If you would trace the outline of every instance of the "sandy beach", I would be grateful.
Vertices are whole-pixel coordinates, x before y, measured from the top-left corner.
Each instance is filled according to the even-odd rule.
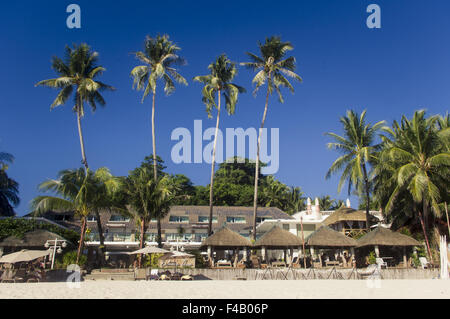
[[[236,299],[329,299],[333,298],[346,299],[377,299],[382,298],[429,299],[433,298],[450,299],[450,281],[436,280],[384,280],[380,281],[350,280],[346,281],[338,280],[303,280],[301,281],[136,281],[91,281],[81,282],[79,288],[69,288],[66,283],[34,283],[0,284],[0,298],[14,298],[91,299],[126,299],[130,298],[145,299]]]

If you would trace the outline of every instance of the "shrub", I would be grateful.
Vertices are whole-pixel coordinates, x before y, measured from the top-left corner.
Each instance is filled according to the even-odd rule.
[[[76,264],[77,253],[76,249],[71,251],[65,252],[62,256],[58,256],[55,261],[55,264],[57,268],[61,268],[65,269],[68,266],[72,264]],[[87,260],[87,256],[82,254],[79,261],[78,266],[82,267],[86,264]]]

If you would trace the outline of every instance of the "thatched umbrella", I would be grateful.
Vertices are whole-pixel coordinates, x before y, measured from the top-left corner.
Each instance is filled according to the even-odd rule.
[[[354,248],[357,245],[356,240],[348,237],[343,234],[332,229],[326,226],[323,226],[316,231],[308,236],[306,240],[306,244],[310,247],[311,253],[313,256],[315,247],[322,248],[350,248],[353,258],[355,257]]]
[[[247,254],[247,248],[252,246],[252,244],[249,240],[237,233],[224,226],[220,229],[210,236],[206,238],[202,244],[202,247],[207,247],[208,251],[208,255],[212,260],[212,252],[213,248],[218,248],[222,250],[234,250],[242,248],[244,249],[244,260],[246,260]]]
[[[362,237],[357,241],[357,248],[361,247],[374,246],[376,255],[379,259],[379,246],[403,247],[403,259],[406,267],[407,264],[406,253],[406,247],[412,247],[421,245],[418,241],[413,238],[409,236],[394,232],[389,229],[379,226],[374,230],[373,230]]]
[[[299,249],[302,245],[301,239],[297,236],[288,231],[284,230],[277,226],[274,226],[271,230],[266,233],[259,239],[255,242],[254,247],[258,247],[262,249],[262,255],[264,260],[266,256],[266,249],[282,250],[286,253],[286,249],[290,249],[290,256],[292,257],[294,247],[295,248]],[[293,261],[291,257],[291,262]]]

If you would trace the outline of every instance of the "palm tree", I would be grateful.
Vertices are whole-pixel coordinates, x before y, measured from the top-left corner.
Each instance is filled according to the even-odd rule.
[[[115,206],[114,200],[115,194],[119,191],[121,184],[120,179],[113,176],[107,167],[103,168],[99,168],[94,174],[92,182],[94,188],[93,189],[92,210],[95,216],[100,243],[97,256],[101,267],[104,264],[106,248],[104,243],[105,241],[101,219],[101,212],[105,210],[111,210]]]
[[[107,90],[115,90],[114,88],[95,79],[104,72],[105,68],[97,65],[99,54],[91,49],[87,44],[83,43],[80,45],[76,45],[72,48],[66,45],[65,52],[65,58],[53,57],[52,62],[52,67],[58,75],[57,78],[45,80],[38,82],[35,86],[46,86],[52,88],[61,89],[51,106],[51,110],[58,106],[65,104],[75,90],[74,98],[75,102],[73,109],[77,116],[78,131],[79,135],[82,157],[82,162],[86,170],[88,169],[88,164],[86,156],[83,136],[81,124],[81,120],[85,114],[84,109],[84,103],[89,104],[93,112],[96,112],[97,103],[104,107],[106,103],[100,92]]]
[[[429,207],[439,217],[441,213],[439,206],[441,198],[441,189],[447,190],[450,164],[450,154],[448,150],[448,138],[449,128],[438,131],[436,124],[439,119],[436,116],[425,118],[425,111],[416,111],[411,121],[403,116],[400,124],[395,121],[392,129],[387,130],[390,135],[384,138],[386,145],[380,156],[377,169],[379,174],[388,172],[390,182],[395,187],[389,197],[385,210],[390,213],[401,192],[406,192],[414,200],[414,206],[418,213],[430,259],[432,255],[427,233],[429,225]]]
[[[305,209],[306,207],[305,200],[306,200],[304,192],[302,191],[300,187],[291,187],[289,188],[288,199],[288,213],[293,214],[301,211]]]
[[[302,81],[301,77],[294,72],[296,67],[296,62],[294,57],[290,57],[286,58],[286,52],[294,49],[290,42],[282,42],[280,37],[273,36],[266,39],[264,44],[260,42],[259,47],[261,57],[251,53],[247,52],[247,54],[250,58],[252,62],[245,62],[240,64],[256,72],[257,72],[252,82],[255,86],[254,95],[258,91],[260,87],[267,83],[267,89],[265,107],[261,124],[258,136],[256,164],[255,171],[254,201],[253,232],[252,237],[256,241],[256,221],[258,197],[258,185],[260,149],[261,138],[266,118],[268,107],[269,97],[275,90],[278,94],[280,103],[284,102],[280,88],[284,87],[289,89],[294,94],[294,89],[292,85],[285,76],[298,80],[300,82]]]
[[[13,163],[14,159],[13,155],[4,152],[0,152],[0,216],[6,216],[10,217],[15,215],[13,208],[17,206],[20,202],[19,195],[18,197],[19,189],[19,184],[14,180],[10,178],[6,172],[8,168],[8,162],[9,164]]]
[[[170,205],[170,197],[173,193],[168,185],[169,176],[165,176],[156,181],[152,177],[152,173],[150,169],[146,167],[138,167],[128,177],[124,179],[121,190],[124,195],[123,212],[132,216],[140,228],[140,249],[144,248],[145,240],[145,235],[152,218],[162,218],[169,211]],[[161,247],[161,242],[159,237],[158,242]],[[141,257],[139,260],[139,266],[141,266]]]
[[[158,79],[162,79],[164,83],[164,90],[167,96],[171,94],[175,91],[174,81],[187,86],[187,81],[177,71],[176,66],[185,64],[184,59],[177,55],[177,51],[182,49],[171,41],[168,35],[158,36],[156,38],[146,37],[144,44],[144,50],[135,53],[136,58],[145,65],[136,66],[131,72],[133,79],[133,86],[138,90],[143,90],[144,92],[141,102],[143,103],[147,96],[152,92],[152,134],[153,156],[153,177],[156,182],[158,178],[155,127],[155,103],[157,84]],[[158,233],[161,234],[161,223],[159,218],[157,222]]]
[[[212,111],[213,107],[217,108],[217,116],[211,167],[210,194],[209,203],[210,207],[208,229],[208,235],[212,235],[213,203],[213,189],[214,179],[215,159],[217,138],[219,127],[221,107],[221,99],[222,93],[225,100],[228,113],[230,115],[234,114],[239,92],[240,93],[245,92],[245,89],[231,82],[234,78],[237,72],[236,65],[229,60],[225,54],[222,54],[212,63],[208,67],[210,74],[203,76],[197,76],[193,79],[204,84],[202,92],[202,100],[205,104],[207,113],[210,119],[212,116]],[[217,104],[216,101],[216,94],[217,96]]]
[[[275,179],[274,176],[271,175],[266,178],[265,185],[263,189],[263,196],[265,203],[265,207],[277,207],[281,209],[285,207],[289,196],[290,192],[289,188],[284,184]]]
[[[92,180],[88,177],[93,174],[88,170],[81,168],[77,170],[64,170],[59,173],[57,180],[47,180],[39,185],[39,189],[44,192],[53,192],[60,196],[38,196],[31,201],[31,206],[37,216],[50,211],[72,211],[81,218],[81,230],[76,263],[78,263],[84,243],[84,239],[86,230],[86,219],[89,214],[92,207],[92,200],[94,196],[94,186],[91,182]]]
[[[327,180],[334,174],[342,170],[342,174],[338,186],[339,193],[344,183],[348,180],[348,194],[350,195],[352,187],[360,190],[361,184],[364,188],[366,200],[366,229],[370,229],[369,211],[370,207],[370,185],[368,171],[367,167],[374,158],[374,153],[378,150],[380,146],[374,143],[376,135],[383,126],[385,122],[381,121],[373,125],[365,122],[366,110],[360,116],[350,109],[346,115],[340,118],[344,131],[344,137],[333,133],[325,133],[336,141],[327,145],[329,149],[334,149],[344,154],[336,159],[326,174]]]

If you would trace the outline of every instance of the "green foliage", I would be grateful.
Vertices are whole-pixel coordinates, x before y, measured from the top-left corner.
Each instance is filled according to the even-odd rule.
[[[204,260],[202,255],[201,254],[199,250],[191,250],[193,251],[188,251],[186,252],[195,256],[195,268],[207,268],[207,264]]]
[[[376,264],[376,255],[374,251],[371,251],[368,256],[368,260],[369,264]]]
[[[87,44],[83,43],[82,44],[73,46],[73,48],[66,46],[64,59],[55,56],[52,60],[52,69],[57,73],[59,77],[38,82],[35,86],[43,86],[60,89],[59,93],[51,106],[51,109],[64,104],[68,101],[73,92],[75,92],[75,105],[72,110],[77,112],[80,117],[84,116],[84,109],[83,104],[86,103],[91,106],[92,111],[96,111],[97,103],[103,106],[107,103],[99,92],[105,90],[114,90],[114,88],[95,79],[107,69],[97,65],[99,53],[92,50]]]
[[[77,251],[76,250],[72,250],[72,251],[65,252],[62,256],[60,255],[55,258],[55,264],[57,268],[64,269],[68,266],[72,264],[76,264],[77,255]],[[87,260],[87,256],[82,254],[80,257],[78,264],[81,268],[82,267],[86,264]]]
[[[24,234],[28,232],[40,229],[44,229],[59,235],[63,237],[69,241],[74,244],[78,241],[79,235],[78,233],[72,230],[67,230],[52,224],[46,223],[39,223],[33,220],[22,219],[14,218],[6,218],[4,219],[0,219],[0,240],[1,240],[9,236],[14,236],[19,238],[23,238]]]
[[[20,204],[20,199],[18,195],[19,191],[19,184],[8,176],[7,171],[9,164],[13,163],[14,158],[10,153],[0,152],[0,216],[7,216],[7,217],[16,215],[13,208]]]
[[[135,53],[136,58],[145,65],[136,66],[131,72],[133,79],[133,86],[138,90],[143,90],[144,92],[142,99],[142,103],[150,93],[156,93],[157,79],[162,79],[165,85],[164,88],[166,95],[169,95],[175,91],[174,81],[187,86],[187,81],[177,71],[175,66],[185,64],[184,60],[176,54],[181,48],[169,40],[169,35],[158,36],[154,38],[147,36],[144,43],[144,50]]]

